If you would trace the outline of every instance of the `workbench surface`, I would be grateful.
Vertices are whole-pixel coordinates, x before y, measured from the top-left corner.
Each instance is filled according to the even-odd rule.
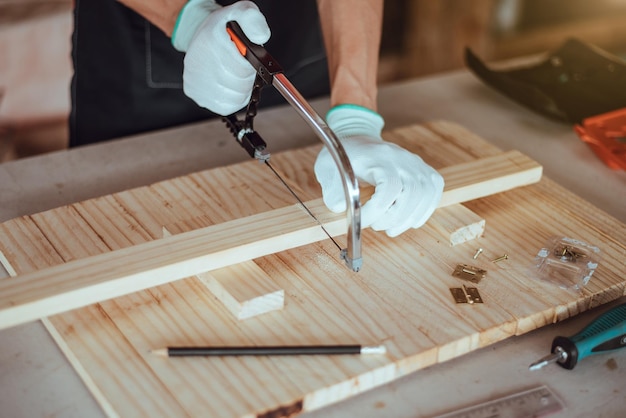
[[[515,337],[450,361],[421,370],[394,382],[341,403],[303,416],[416,416],[416,410],[442,411],[540,384],[547,384],[563,399],[568,409],[559,416],[619,416],[626,405],[623,383],[626,377],[626,356],[623,352],[586,359],[572,372],[553,366],[533,373],[527,370],[529,364],[548,353],[554,335],[571,335],[598,313],[625,299],[614,302],[559,324],[548,326],[520,337]],[[440,119],[456,122],[505,150],[518,149],[543,164],[546,175],[620,220],[626,222],[626,174],[607,169],[576,136],[571,127],[549,121],[511,102],[483,85],[469,73],[462,71],[383,87],[379,96],[380,111],[387,121],[387,129]],[[0,221],[131,188],[247,158],[240,148],[228,143],[208,143],[214,131],[222,134],[225,128],[219,120],[181,128],[0,165]],[[3,416],[97,416],[103,413],[39,322],[0,331],[0,401]],[[261,112],[254,122],[273,152],[315,142],[308,128],[295,112],[275,109]],[[326,110],[326,100],[312,102],[322,115]]]

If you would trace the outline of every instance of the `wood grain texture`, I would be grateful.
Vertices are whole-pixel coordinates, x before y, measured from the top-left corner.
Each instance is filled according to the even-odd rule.
[[[482,236],[485,230],[486,222],[483,218],[479,216],[461,204],[457,204],[438,209],[429,220],[429,222],[433,228],[439,231],[442,235],[448,239],[451,246],[459,245]]]
[[[323,231],[298,204],[136,245],[125,246],[130,243],[120,235],[117,243],[125,248],[89,257],[81,257],[55,266],[0,283],[0,328],[5,328],[163,284],[322,240],[327,238]],[[541,177],[541,166],[519,152],[510,151],[502,154],[441,169],[446,184],[440,207],[470,200],[537,182]],[[305,203],[313,213],[320,213],[318,219],[331,236],[343,235],[347,229],[344,215],[331,213],[325,209],[322,198]],[[93,225],[109,217],[100,210],[95,208],[75,221],[67,231],[71,235],[75,229],[89,228],[84,219],[90,219]],[[44,214],[41,222],[45,222],[50,236],[59,235],[65,230],[59,223],[71,218],[58,219]],[[60,245],[70,245],[73,240],[71,236],[58,236]],[[146,204],[149,198],[135,192],[144,199],[140,204]],[[65,211],[79,210],[69,206]]]
[[[196,275],[207,287],[229,310],[239,320],[246,319],[269,312],[282,309],[284,305],[284,289],[278,289],[269,276],[264,272],[251,260],[227,267]]]
[[[0,250],[0,266],[2,266],[8,275],[9,277],[13,277],[17,276],[17,272],[14,270],[12,266],[8,260]]]
[[[349,272],[338,258],[336,246],[325,240],[253,259],[254,263],[286,291],[285,308],[240,322],[194,277],[170,282],[44,319],[44,323],[108,415],[145,417],[194,416],[230,417],[289,416],[324,406],[415,371],[563,319],[624,295],[623,261],[626,226],[544,177],[539,183],[463,203],[467,208],[487,221],[489,229],[472,244],[451,245],[431,223],[392,239],[368,229],[362,231],[367,267],[358,273]],[[20,276],[159,240],[162,227],[204,215],[213,227],[291,206],[292,198],[259,163],[253,162],[198,173],[0,224],[0,250]],[[500,150],[456,124],[439,121],[383,133],[385,138],[415,152],[438,170],[501,154]],[[527,266],[539,249],[551,235],[572,236],[600,247],[603,255],[600,267],[582,293],[569,292],[532,278]],[[196,359],[165,359],[149,355],[149,349],[173,345],[356,344],[384,344],[388,351],[384,356],[271,357]],[[273,155],[274,165],[306,201],[313,201],[321,195],[311,169],[319,146]],[[485,302],[482,306],[456,305],[447,290],[460,282],[450,274],[459,262],[471,262],[489,271],[478,286]],[[489,261],[507,251],[511,258],[496,265]],[[477,260],[471,260],[477,244],[486,250]],[[317,207],[316,216],[324,218],[324,207]]]
[[[195,275],[217,299],[221,301],[236,318],[241,320],[284,308],[284,289],[279,288],[269,276],[252,261],[245,261],[237,264],[208,272],[200,273]],[[163,236],[170,236],[174,233],[178,233],[204,227],[211,223],[205,216],[193,218],[188,221],[175,224],[163,228]]]

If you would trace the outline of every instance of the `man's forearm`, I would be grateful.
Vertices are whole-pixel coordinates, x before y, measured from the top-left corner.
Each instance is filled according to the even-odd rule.
[[[384,0],[318,0],[318,6],[329,64],[331,87],[331,106],[348,103],[360,105],[375,110],[377,109],[377,75]]]
[[[171,37],[176,21],[181,10],[187,0],[155,0],[151,1],[141,0],[117,0],[121,3],[134,10],[163,31],[166,35]]]
[[[377,75],[384,0],[317,0],[326,49],[328,55],[331,86],[331,105],[350,103],[376,110],[377,84]],[[179,13],[188,0],[117,0],[141,15],[163,31],[168,36],[172,35]]]

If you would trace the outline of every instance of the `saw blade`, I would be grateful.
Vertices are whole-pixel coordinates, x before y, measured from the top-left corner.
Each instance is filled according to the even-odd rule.
[[[337,247],[341,252],[342,248],[336,241],[330,234],[319,220],[306,205],[303,201],[280,175],[269,162],[269,160],[265,160],[264,162],[276,176],[285,187],[304,209],[315,222],[320,226],[323,231],[327,236]]]

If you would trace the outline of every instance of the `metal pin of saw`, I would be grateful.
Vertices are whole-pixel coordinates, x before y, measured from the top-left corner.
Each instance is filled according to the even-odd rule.
[[[358,272],[362,265],[361,244],[361,210],[359,186],[346,152],[338,139],[322,118],[309,104],[284,75],[281,67],[261,45],[254,44],[246,37],[241,28],[235,21],[227,22],[226,29],[242,56],[248,60],[257,72],[250,101],[247,107],[245,119],[240,121],[235,114],[224,117],[224,120],[239,143],[252,157],[266,164],[304,208],[309,215],[319,224],[324,232],[340,250],[340,256],[353,271]],[[266,144],[260,136],[253,128],[253,118],[255,117],[261,89],[265,83],[273,86],[305,120],[323,142],[333,159],[341,175],[347,207],[346,215],[348,228],[347,237],[347,248],[342,249],[304,203],[282,178],[269,162],[270,154],[266,149]]]

